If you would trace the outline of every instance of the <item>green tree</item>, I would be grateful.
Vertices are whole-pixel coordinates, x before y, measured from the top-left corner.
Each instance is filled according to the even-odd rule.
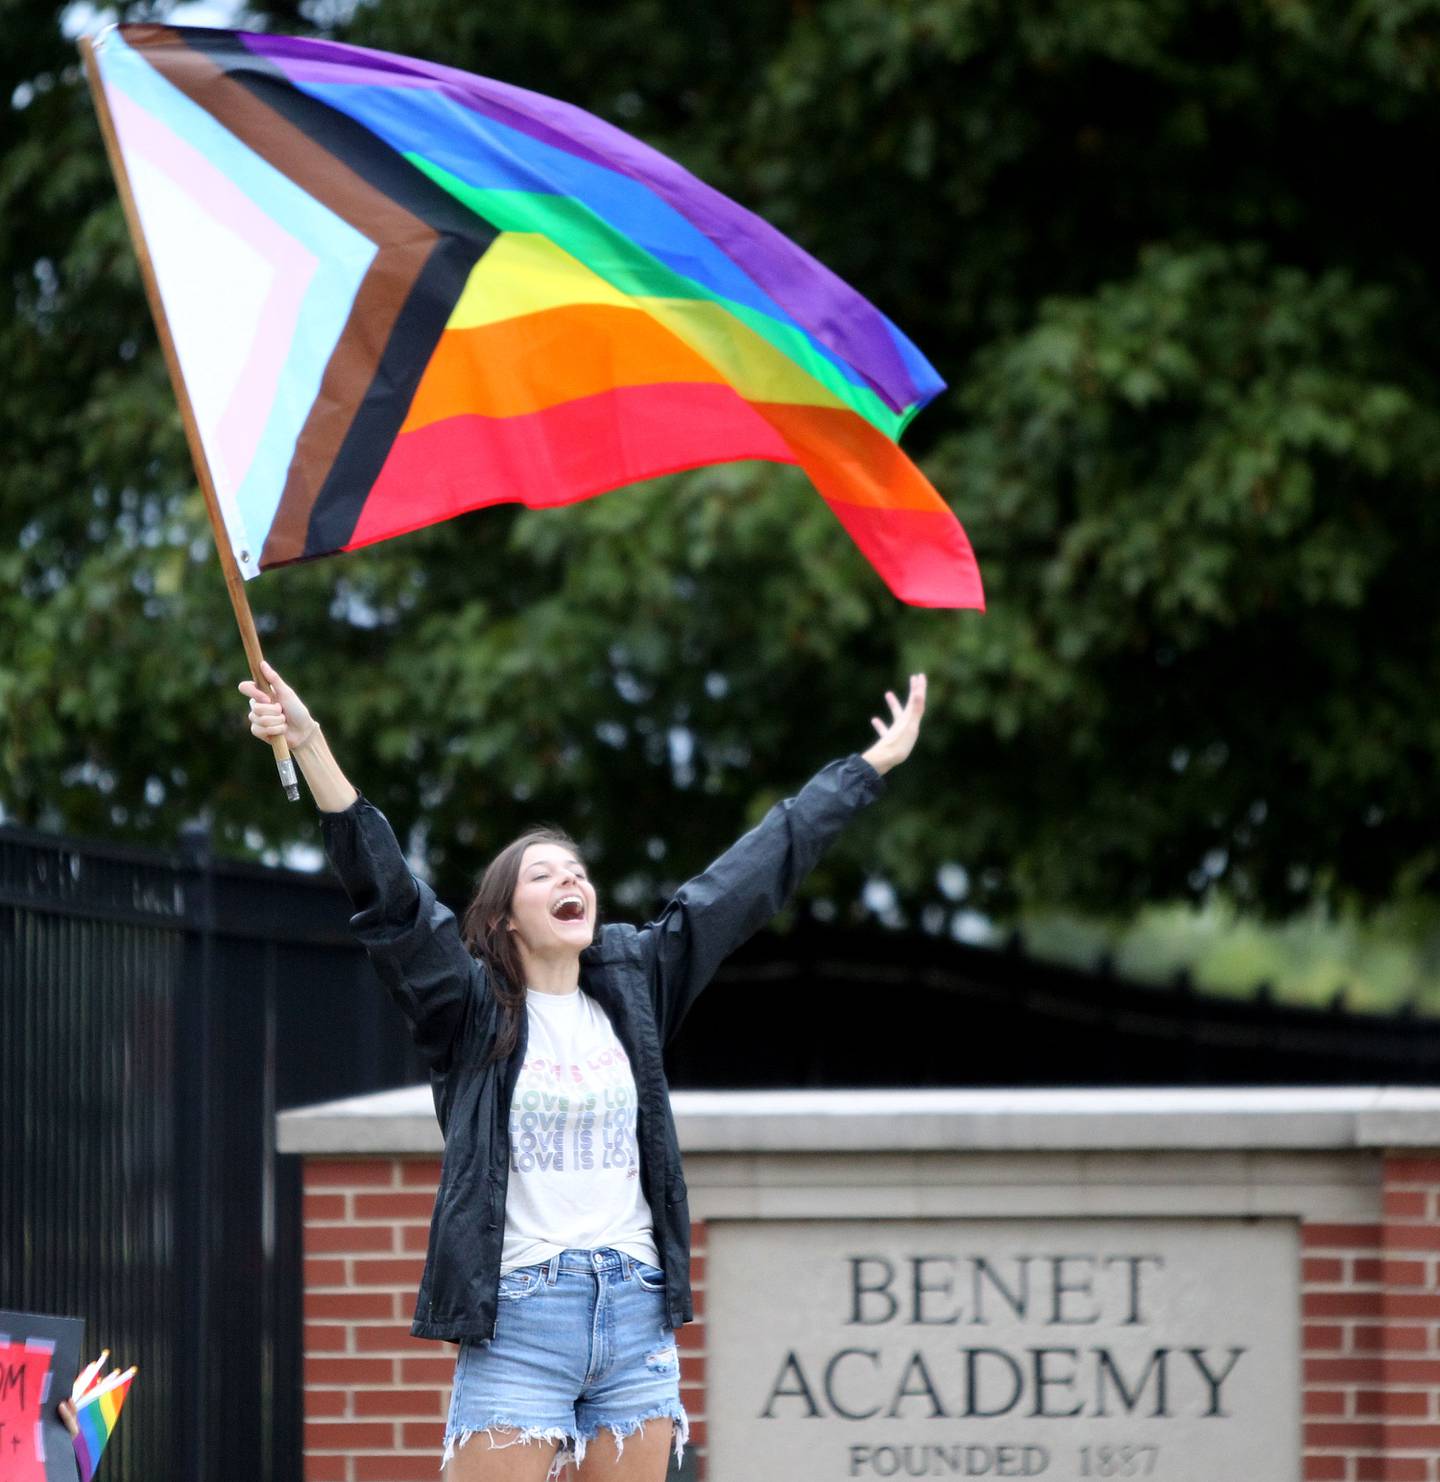
[[[1435,0],[1091,0],[824,0],[784,7],[755,0],[492,7],[380,0],[328,18],[342,38],[444,60],[570,98],[654,142],[789,232],[904,324],[953,384],[906,437],[975,540],[992,608],[986,617],[898,609],[794,471],[749,465],[710,469],[545,515],[493,510],[353,555],[271,574],[250,588],[273,658],[309,695],[354,778],[403,826],[417,822],[443,887],[457,894],[485,853],[527,820],[551,816],[576,828],[624,905],[642,908],[827,756],[862,745],[879,691],[916,667],[931,672],[933,704],[921,750],[811,891],[847,906],[867,871],[894,881],[902,907],[1065,905],[1110,912],[1221,889],[1241,904],[1284,913],[1316,897],[1372,902],[1437,887],[1437,618],[1429,562],[1439,556],[1436,241],[1417,200],[1440,115],[1440,4]],[[0,264],[15,310],[0,326],[0,803],[21,822],[168,841],[181,820],[206,812],[227,849],[256,849],[314,837],[309,811],[285,807],[231,697],[240,657],[130,252],[59,7],[17,4],[5,18]],[[328,15],[293,5],[260,16],[302,30]]]

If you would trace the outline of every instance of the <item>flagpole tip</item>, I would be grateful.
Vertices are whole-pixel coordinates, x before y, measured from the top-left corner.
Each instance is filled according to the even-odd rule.
[[[277,758],[276,763],[278,772],[288,800],[292,802],[298,802],[300,794],[294,760],[288,755],[283,758]]]

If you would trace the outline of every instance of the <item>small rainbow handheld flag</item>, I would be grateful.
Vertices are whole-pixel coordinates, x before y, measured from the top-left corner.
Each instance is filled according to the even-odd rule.
[[[787,238],[650,147],[570,104],[440,65],[320,40],[138,23],[109,30],[93,47],[123,189],[126,180],[232,550],[242,574],[357,547],[498,502],[557,506],[657,475],[716,462],[751,458],[798,465],[895,594],[910,604],[983,607],[979,574],[967,537],[943,500],[896,443],[903,426],[944,384],[913,344],[872,305]]]
[[[92,1482],[99,1460],[116,1426],[119,1414],[137,1371],[133,1366],[123,1373],[114,1370],[103,1380],[98,1377],[108,1355],[108,1349],[77,1378],[71,1397],[78,1428],[74,1444],[81,1482]]]

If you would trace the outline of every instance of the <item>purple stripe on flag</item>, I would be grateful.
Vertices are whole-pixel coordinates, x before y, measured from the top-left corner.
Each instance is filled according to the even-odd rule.
[[[80,1478],[80,1482],[91,1482],[95,1472],[98,1455],[92,1455],[87,1439],[82,1433],[74,1438],[74,1446]]]
[[[327,41],[236,32],[246,47],[279,67],[296,83],[360,84],[435,88],[472,110],[586,160],[625,175],[650,188],[714,242],[817,341],[845,359],[896,411],[931,400],[945,385],[930,365],[890,321],[840,278],[774,228],[647,145],[578,107],[523,89],[441,65]]]

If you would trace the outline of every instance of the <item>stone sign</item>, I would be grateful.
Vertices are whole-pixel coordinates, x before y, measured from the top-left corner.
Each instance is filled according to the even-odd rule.
[[[1164,1482],[1298,1482],[1300,1471],[1297,1226],[1288,1220],[1098,1220],[712,1221],[706,1282],[710,1467],[712,1482],[834,1482],[854,1478],[1041,1478],[1048,1482],[1130,1477]]]

